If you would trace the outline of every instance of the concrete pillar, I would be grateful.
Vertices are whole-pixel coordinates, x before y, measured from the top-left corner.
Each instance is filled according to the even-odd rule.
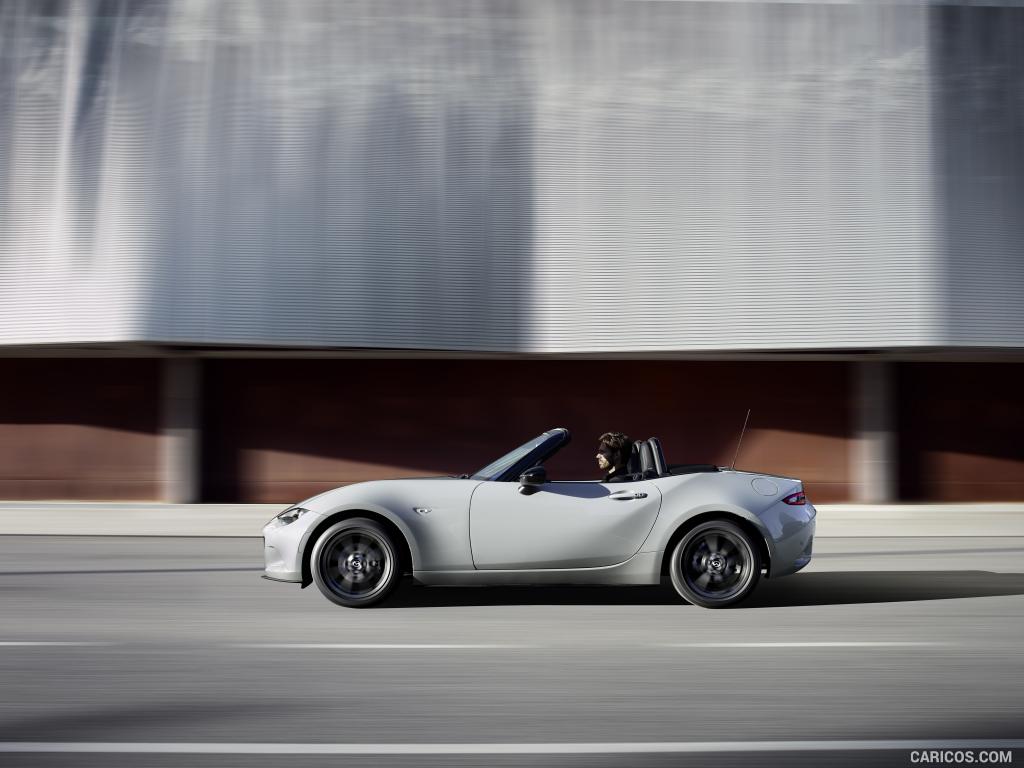
[[[885,503],[897,501],[897,482],[898,476],[894,397],[894,363],[875,361],[860,361],[854,364],[854,386],[856,422],[852,474],[856,484],[857,501],[863,503]]]
[[[193,503],[199,500],[200,487],[199,462],[201,430],[200,425],[200,360],[174,357],[163,360],[162,381],[162,403],[161,424],[163,455],[162,460],[163,500],[168,503]]]

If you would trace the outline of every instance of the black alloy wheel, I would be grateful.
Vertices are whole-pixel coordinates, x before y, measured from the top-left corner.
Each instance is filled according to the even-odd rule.
[[[725,520],[713,520],[699,524],[685,534],[672,551],[669,572],[673,586],[680,595],[693,604],[709,608],[726,607],[740,602],[754,590],[760,576],[761,564],[757,548],[747,533],[733,523]]]
[[[400,575],[397,549],[386,529],[374,520],[363,518],[351,518],[333,525],[321,535],[315,545],[311,558],[313,580],[322,593],[331,601],[347,607],[366,607],[382,601],[397,585]]]

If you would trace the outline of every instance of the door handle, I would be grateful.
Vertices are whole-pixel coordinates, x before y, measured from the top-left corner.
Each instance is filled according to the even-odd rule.
[[[616,500],[631,500],[647,498],[648,494],[644,492],[620,491],[610,494],[610,498]]]

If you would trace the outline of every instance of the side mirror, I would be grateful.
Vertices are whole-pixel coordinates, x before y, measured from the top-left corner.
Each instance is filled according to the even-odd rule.
[[[519,481],[520,483],[519,492],[525,494],[532,494],[541,486],[547,482],[547,476],[546,469],[542,466],[536,466],[527,470],[520,475]]]

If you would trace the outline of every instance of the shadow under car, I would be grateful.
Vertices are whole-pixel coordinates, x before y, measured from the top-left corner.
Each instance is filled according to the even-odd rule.
[[[802,573],[773,580],[764,578],[750,597],[733,608],[740,609],[920,601],[1014,595],[1024,594],[1024,574],[971,571],[855,571]],[[427,587],[406,584],[378,606],[383,609],[422,607],[507,605],[688,605],[667,586],[513,586]]]

